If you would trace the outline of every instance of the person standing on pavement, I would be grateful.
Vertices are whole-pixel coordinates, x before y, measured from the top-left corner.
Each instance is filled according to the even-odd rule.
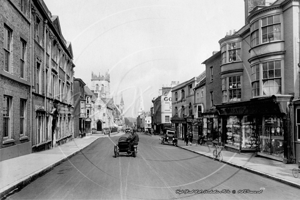
[[[186,145],[187,147],[188,145],[188,139],[189,141],[188,137],[188,133],[185,133],[184,136],[185,141]]]
[[[193,134],[190,130],[189,135],[189,140],[191,146],[192,144],[193,138]]]

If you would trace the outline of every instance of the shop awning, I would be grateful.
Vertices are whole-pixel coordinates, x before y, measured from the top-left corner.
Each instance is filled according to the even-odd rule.
[[[232,115],[265,115],[286,114],[287,112],[287,103],[289,102],[290,98],[289,96],[284,98],[280,97],[272,96],[271,97],[267,97],[263,98],[253,99],[249,101],[238,102],[234,103],[230,103],[221,105],[217,105],[216,107],[219,113],[219,115],[223,116]]]
[[[171,119],[171,122],[174,123],[186,123],[186,119],[185,118],[181,118],[177,115],[179,114],[175,114]]]

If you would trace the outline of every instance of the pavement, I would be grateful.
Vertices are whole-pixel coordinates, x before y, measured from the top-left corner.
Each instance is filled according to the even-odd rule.
[[[223,161],[219,161],[254,173],[255,173],[263,176],[289,185],[295,187],[300,188],[300,176],[297,178],[293,177],[292,172],[292,168],[298,168],[298,164],[285,164],[282,162],[258,156],[254,153],[238,153],[226,150],[222,150]],[[213,155],[213,151],[215,148],[211,146],[194,144],[187,146],[183,140],[178,140],[178,147],[207,157],[212,159],[216,159]]]
[[[87,147],[94,142],[99,138],[104,137],[108,137],[107,135],[99,134],[91,134],[93,135],[88,135],[82,138],[76,138],[64,144],[51,149],[39,152],[33,153],[18,157],[6,160],[0,162],[0,200],[6,197],[12,193],[20,189],[39,177],[46,173],[64,161],[73,156],[79,152]],[[111,133],[111,137],[121,136],[126,133],[122,132],[119,133]]]
[[[29,154],[0,162],[0,198],[2,199],[25,186],[34,180],[52,169],[61,163],[87,147],[101,137],[108,137],[107,135],[99,134],[93,134],[82,138],[76,138],[64,144],[49,150]],[[261,157],[257,157],[254,153],[239,153],[223,150],[222,152],[223,158],[222,162],[272,179],[295,187],[300,188],[300,178],[294,178],[292,174],[292,169],[299,166],[296,164],[285,164],[281,162]],[[214,159],[212,152],[215,148],[202,145],[193,144],[189,146],[185,145],[184,141],[180,140],[178,142],[178,147],[198,154],[204,156]],[[125,133],[121,132],[119,133],[112,133],[111,137],[121,136]]]

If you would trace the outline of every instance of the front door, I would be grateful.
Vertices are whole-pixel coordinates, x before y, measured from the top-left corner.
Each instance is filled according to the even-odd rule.
[[[102,131],[102,122],[99,120],[97,123],[97,131]]]

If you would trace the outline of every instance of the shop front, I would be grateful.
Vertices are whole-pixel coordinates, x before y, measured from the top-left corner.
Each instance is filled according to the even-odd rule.
[[[217,106],[223,124],[222,133],[222,140],[226,147],[237,150],[240,152],[257,152],[258,155],[281,161],[283,161],[288,157],[287,142],[287,117],[286,113],[287,103],[290,100],[273,96],[267,98],[251,100],[249,101],[221,105]]]
[[[203,128],[203,132],[204,140],[209,141],[213,141],[217,143],[220,143],[221,141],[221,124],[219,116],[216,110],[214,108],[212,111],[206,112],[202,114],[203,118],[202,122]]]
[[[92,133],[91,126],[91,118],[86,118],[85,121],[85,133]]]
[[[193,136],[194,140],[198,141],[198,143],[200,142],[199,139],[202,138],[203,134],[203,118],[201,117],[194,119],[192,125],[193,132]]]
[[[180,139],[184,139],[184,137],[187,131],[187,125],[186,120],[185,118],[181,118],[176,114],[171,118],[172,126],[174,126],[177,134],[177,137]]]

